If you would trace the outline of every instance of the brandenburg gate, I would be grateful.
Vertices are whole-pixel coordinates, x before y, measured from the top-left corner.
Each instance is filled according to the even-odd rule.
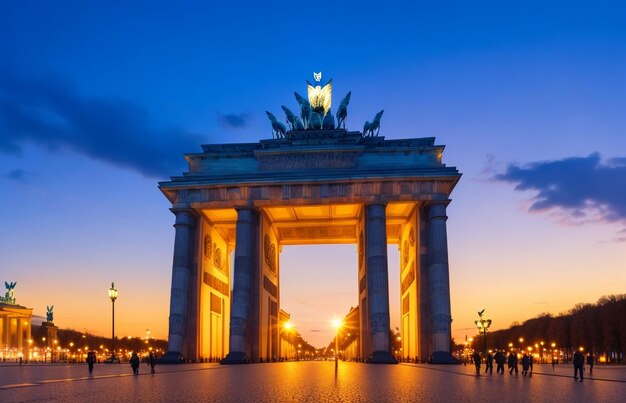
[[[390,325],[387,244],[397,244],[400,251],[400,268],[392,274],[400,276],[401,330],[404,355],[435,363],[450,363],[451,317],[446,222],[450,194],[461,175],[456,168],[447,166],[442,161],[444,146],[436,144],[433,137],[387,140],[378,134],[382,111],[359,132],[344,129],[350,93],[342,100],[335,115],[330,112],[332,80],[321,86],[321,74],[315,74],[316,84],[308,84],[308,99],[296,94],[300,112],[298,116],[285,107],[288,128],[268,111],[274,137],[254,143],[202,145],[202,153],[186,154],[189,171],[158,185],[173,206],[175,237],[169,323],[169,346],[164,361],[219,359],[225,364],[265,361],[280,357],[280,255],[283,245],[328,244],[356,244],[357,258],[360,329],[359,340],[360,356],[372,363],[394,363],[389,346]]]

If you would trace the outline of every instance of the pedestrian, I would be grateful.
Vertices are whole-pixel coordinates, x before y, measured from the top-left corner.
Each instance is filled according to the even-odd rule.
[[[533,356],[531,355],[529,355],[529,362],[530,370],[529,377],[531,377],[533,373],[533,364],[534,364],[533,360]]]
[[[19,365],[22,366],[23,361],[22,356],[19,356]]]
[[[139,371],[140,360],[136,352],[133,352],[131,357],[130,360],[130,364],[134,375],[138,375]]]
[[[594,364],[594,359],[590,352],[588,353],[586,361],[587,365],[589,365],[589,374],[591,377],[592,373]]]
[[[96,362],[96,358],[95,353],[96,352],[90,351],[87,355],[86,361],[88,365],[88,369],[90,374],[91,375],[93,371],[94,363]]]
[[[556,362],[556,358],[553,354],[552,359],[552,367],[554,373]]]
[[[148,363],[151,369],[151,374],[155,374],[155,371],[156,359],[154,354],[151,350],[148,357]]]
[[[584,381],[583,380],[583,368],[585,360],[583,355],[580,351],[576,351],[573,355],[574,375],[574,379],[577,380],[578,378],[578,374],[580,374],[580,382]]]
[[[493,365],[494,357],[491,352],[488,352],[486,358],[486,369],[485,373],[489,372],[491,375],[493,371]]]
[[[523,376],[525,376],[529,373],[528,372],[530,364],[530,359],[528,354],[524,354],[522,358],[522,372]]]
[[[497,366],[497,373],[499,373],[503,374],[504,372],[504,364],[506,360],[506,357],[503,351],[497,351],[495,355],[495,359]]]
[[[518,374],[518,359],[517,355],[512,352],[510,352],[508,358],[509,375],[513,373],[513,370],[517,376]]]
[[[475,351],[472,355],[472,359],[474,363],[476,370],[476,375],[479,376],[480,376],[480,372],[481,358],[480,353],[477,351]]]

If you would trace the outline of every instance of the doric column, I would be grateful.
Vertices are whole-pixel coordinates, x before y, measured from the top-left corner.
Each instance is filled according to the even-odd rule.
[[[9,321],[10,323],[8,315],[3,315],[2,317],[3,321],[2,336],[1,334],[2,343],[1,347],[11,347],[8,345],[9,341],[7,337],[8,333]]]
[[[236,237],[234,271],[234,277],[229,342],[229,354],[222,360],[221,364],[239,364],[248,362],[248,354],[250,339],[250,332],[256,329],[250,329],[251,313],[255,267],[258,263],[257,251],[259,216],[258,210],[247,207],[237,209]]]
[[[366,267],[369,322],[372,353],[368,361],[372,363],[394,363],[398,362],[389,353],[389,339],[390,323],[388,277],[388,271],[385,203],[367,204],[365,210]]]
[[[450,355],[451,319],[449,275],[446,221],[446,207],[449,201],[444,201],[430,204],[428,214],[428,277],[431,313],[430,322],[432,354],[430,359],[430,363],[453,363],[457,361]]]
[[[176,215],[175,228],[175,236],[171,290],[169,326],[168,352],[162,359],[162,361],[169,362],[178,362],[183,349],[183,344],[185,340],[187,324],[189,288],[191,274],[192,256],[194,235],[195,215],[192,210],[186,209],[172,209],[171,211]]]
[[[23,346],[23,331],[22,322],[24,318],[20,317],[19,316],[16,320],[17,326],[16,333],[17,337],[16,343],[17,341],[16,347],[21,350]]]

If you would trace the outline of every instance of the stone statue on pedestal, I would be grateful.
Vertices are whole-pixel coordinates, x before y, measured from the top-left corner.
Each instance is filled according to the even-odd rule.
[[[54,306],[52,304],[51,306],[47,306],[46,318],[47,322],[48,322],[52,323],[54,318],[53,314],[53,310]]]
[[[12,282],[10,283],[5,281],[6,292],[4,298],[0,297],[0,302],[2,302],[8,304],[15,304],[14,289],[17,283],[16,282]]]
[[[351,91],[342,99],[336,114],[337,121],[331,111],[332,99],[332,78],[325,85],[321,85],[322,73],[313,73],[316,83],[312,84],[307,81],[307,91],[308,99],[304,97],[296,92],[294,94],[300,109],[300,117],[297,117],[287,106],[281,106],[286,116],[286,120],[289,125],[290,131],[320,131],[340,129],[346,130],[345,123],[348,112],[347,108],[351,97]],[[366,121],[362,135],[364,137],[377,137],[380,129],[380,120],[384,111],[379,111],[371,123]],[[290,137],[285,126],[277,120],[273,114],[266,112],[271,122],[273,137],[278,139]]]

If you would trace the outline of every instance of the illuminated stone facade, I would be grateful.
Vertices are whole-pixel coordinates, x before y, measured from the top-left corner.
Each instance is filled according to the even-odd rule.
[[[407,356],[416,356],[423,361],[430,357],[437,362],[450,361],[450,305],[446,229],[446,210],[450,194],[460,177],[458,169],[442,164],[443,146],[436,145],[433,138],[386,140],[382,137],[364,137],[361,133],[343,130],[289,131],[286,138],[262,140],[258,143],[203,145],[201,153],[185,155],[190,171],[159,185],[172,205],[172,212],[176,215],[168,357],[174,359],[180,354],[190,359],[225,356],[224,363],[270,360],[281,356],[280,329],[280,254],[282,245],[356,243],[360,317],[359,342],[360,356],[374,362],[395,362],[389,353],[389,308],[387,243],[398,244],[401,252],[402,316],[403,350]],[[234,269],[230,277],[231,255]]]
[[[30,348],[29,340],[31,340],[31,329],[32,309],[13,304],[0,303],[0,359],[15,359],[22,356],[25,360],[29,358]]]

